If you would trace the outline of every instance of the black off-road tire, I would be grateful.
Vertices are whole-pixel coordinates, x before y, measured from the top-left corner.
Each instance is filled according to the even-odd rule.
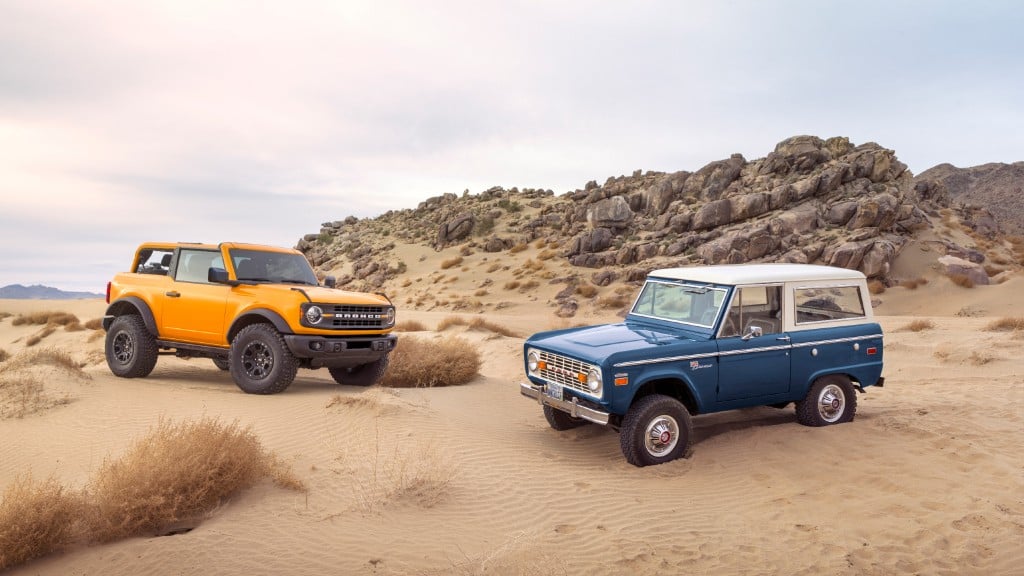
[[[328,369],[330,374],[338,384],[368,387],[376,383],[382,378],[390,360],[386,354],[385,356],[373,362],[349,368],[339,367],[332,367]]]
[[[837,375],[832,375],[820,378],[814,382],[804,400],[797,402],[796,409],[797,420],[800,424],[817,427],[849,422],[853,420],[856,414],[857,402],[855,391],[848,377]]]
[[[636,466],[645,466],[665,463],[687,455],[692,439],[692,421],[689,411],[681,402],[669,396],[655,394],[642,398],[634,403],[627,412],[623,420],[620,433],[620,443],[623,454],[628,462]]]
[[[232,341],[229,358],[229,369],[232,377],[240,389],[249,394],[274,394],[285,390],[293,381],[297,373],[298,363],[275,328],[268,324],[254,324],[244,328],[238,332]]]
[[[155,338],[147,329],[144,322],[140,316],[132,314],[119,316],[113,320],[106,335],[105,346],[105,356],[111,372],[117,376],[125,378],[142,378],[150,374],[155,366],[158,354],[158,348]]]
[[[546,405],[543,408],[544,415],[551,428],[558,431],[563,431],[573,429],[589,423],[586,419],[571,416],[570,414]]]
[[[225,371],[228,371],[230,368],[230,361],[229,357],[225,356],[226,357],[213,357],[212,360],[218,369]]]

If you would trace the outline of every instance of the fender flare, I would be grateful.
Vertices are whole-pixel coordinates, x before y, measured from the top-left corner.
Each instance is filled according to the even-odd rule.
[[[292,334],[293,332],[291,328],[281,315],[272,310],[264,308],[256,308],[245,311],[246,312],[234,319],[226,334],[226,339],[229,344],[241,329],[253,323],[271,323],[280,334]]]
[[[157,328],[154,317],[148,304],[143,300],[135,296],[128,296],[119,299],[111,303],[108,307],[102,322],[104,330],[108,330],[114,319],[118,316],[130,314],[137,314],[141,316],[148,331],[155,337],[159,337]]]

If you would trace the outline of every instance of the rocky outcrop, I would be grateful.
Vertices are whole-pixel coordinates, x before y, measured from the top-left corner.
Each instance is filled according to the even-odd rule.
[[[1024,233],[1024,162],[1009,163],[992,163],[966,168],[958,168],[950,164],[940,164],[923,172],[914,178],[914,192],[921,200],[930,200],[935,196],[941,206],[959,206],[987,210],[997,228],[1007,233],[1020,235]]]

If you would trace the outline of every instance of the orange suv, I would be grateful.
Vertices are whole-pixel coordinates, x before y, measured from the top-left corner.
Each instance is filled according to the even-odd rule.
[[[369,386],[382,377],[397,339],[390,332],[395,324],[395,307],[385,295],[336,290],[333,277],[328,276],[322,287],[301,251],[249,244],[147,243],[138,247],[130,272],[117,274],[107,286],[107,310],[103,322],[106,333],[105,353],[108,366],[115,375],[128,378],[147,376],[154,368],[159,354],[211,358],[218,368],[229,371],[236,384],[246,393],[271,394],[283,391],[291,384],[299,367],[316,369],[325,366],[338,384]]]

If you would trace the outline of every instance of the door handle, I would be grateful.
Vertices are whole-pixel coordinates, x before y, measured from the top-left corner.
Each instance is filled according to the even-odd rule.
[[[180,293],[176,291],[167,291],[169,292],[165,292],[165,295],[169,297],[174,298],[180,297]]]
[[[788,342],[791,340],[789,336],[781,336],[776,338],[777,341],[783,341]]]

